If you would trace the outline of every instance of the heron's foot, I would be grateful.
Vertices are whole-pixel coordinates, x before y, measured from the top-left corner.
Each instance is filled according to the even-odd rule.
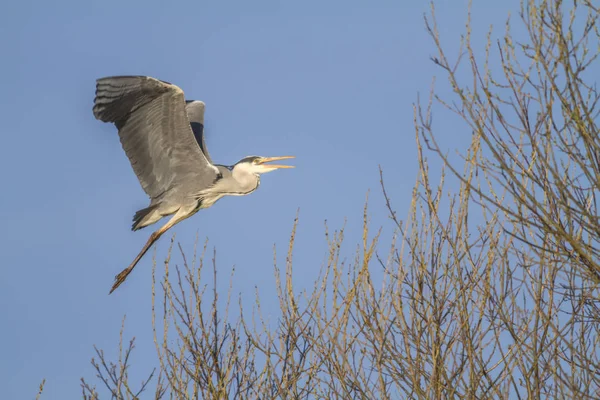
[[[132,269],[133,268],[127,268],[121,272],[117,275],[115,277],[115,281],[109,293],[109,294],[113,292],[115,290],[125,281],[127,277],[130,273]]]

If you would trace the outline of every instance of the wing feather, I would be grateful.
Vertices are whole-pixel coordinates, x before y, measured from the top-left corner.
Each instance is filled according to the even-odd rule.
[[[185,185],[187,190],[192,191],[212,183],[218,171],[208,160],[194,136],[188,117],[183,90],[175,85],[149,77],[137,76],[120,76],[97,79],[96,96],[93,109],[95,117],[101,121],[114,123],[117,128],[123,148],[144,191],[154,200],[172,188]]]
[[[204,154],[208,161],[212,164],[213,162],[207,149],[204,132],[204,123],[205,103],[201,101],[193,100],[186,100],[186,109],[192,130],[197,142]]]

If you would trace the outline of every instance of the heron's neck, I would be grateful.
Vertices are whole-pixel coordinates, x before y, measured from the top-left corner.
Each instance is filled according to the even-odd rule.
[[[260,177],[256,174],[247,170],[244,168],[234,167],[232,170],[232,178],[235,180],[240,193],[241,194],[248,194],[257,189],[260,183]]]

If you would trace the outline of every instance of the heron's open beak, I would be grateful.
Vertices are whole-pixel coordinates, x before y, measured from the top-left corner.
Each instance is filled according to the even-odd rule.
[[[259,164],[263,164],[269,162],[287,159],[291,159],[296,157],[294,156],[280,156],[278,157],[265,157],[261,159],[258,163]],[[279,165],[269,164],[268,167],[271,168],[277,169],[282,168],[282,169],[289,168],[294,168],[294,166],[284,165]]]

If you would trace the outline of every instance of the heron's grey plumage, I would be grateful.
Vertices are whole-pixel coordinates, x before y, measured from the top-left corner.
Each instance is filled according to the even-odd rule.
[[[136,212],[132,229],[136,230],[152,224],[168,215],[173,215],[167,223],[152,234],[146,244],[130,266],[117,275],[111,293],[121,284],[153,243],[172,226],[196,213],[199,209],[209,207],[225,195],[244,195],[253,192],[260,184],[259,174],[282,168],[292,168],[285,165],[267,165],[263,163],[292,157],[246,157],[231,167],[213,164],[205,143],[204,126],[205,103],[194,100],[185,100],[183,91],[171,83],[145,76],[115,76],[97,79],[93,112],[96,118],[104,122],[113,122],[117,128],[122,146],[143,189],[150,198],[150,206]]]

